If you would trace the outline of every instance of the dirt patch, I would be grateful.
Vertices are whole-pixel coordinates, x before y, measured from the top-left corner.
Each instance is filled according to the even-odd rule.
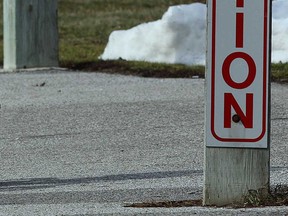
[[[136,203],[124,205],[124,207],[142,208],[167,208],[184,207],[201,206],[202,206],[202,200],[184,200],[180,201],[161,201],[157,202],[155,201],[150,202]]]
[[[191,67],[183,65],[175,65],[141,62],[130,62],[123,60],[109,60],[107,61],[99,60],[94,62],[70,63],[66,63],[60,66],[67,68],[78,71],[95,72],[102,72],[112,74],[117,74],[138,76],[142,77],[165,78],[204,78],[205,72],[205,66],[193,66]]]
[[[66,62],[61,64],[61,67],[67,68],[76,71],[94,72],[98,72],[112,74],[118,74],[143,77],[160,78],[205,78],[205,66],[188,66],[182,65],[154,63],[142,62],[128,61],[121,59],[117,60],[100,60],[88,62],[82,62],[78,63],[72,62]],[[271,77],[271,81],[283,84],[288,84],[287,75],[283,72],[279,73],[272,73]]]
[[[233,203],[229,205],[219,206],[220,207],[233,208],[237,209],[238,208],[254,208],[258,207],[277,206],[288,206],[288,185],[277,185],[272,187],[268,193],[261,189],[257,190],[249,190],[247,194],[244,198],[244,203],[240,204]],[[196,199],[198,200],[193,200],[171,201],[156,201],[136,203],[128,204],[124,205],[124,207],[142,208],[164,208],[187,207],[193,207],[197,206],[203,208],[202,199]],[[209,206],[212,207],[217,207],[215,206]]]

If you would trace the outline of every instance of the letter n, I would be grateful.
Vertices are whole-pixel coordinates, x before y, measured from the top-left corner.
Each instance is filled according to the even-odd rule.
[[[251,93],[247,93],[246,96],[246,114],[242,111],[239,105],[234,97],[231,93],[225,93],[224,96],[224,128],[231,128],[232,115],[231,110],[232,106],[238,116],[239,116],[242,123],[245,128],[253,128],[253,94]]]

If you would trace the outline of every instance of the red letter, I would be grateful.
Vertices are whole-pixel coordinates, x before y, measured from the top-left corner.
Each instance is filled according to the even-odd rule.
[[[244,7],[244,0],[237,0],[236,3],[236,7]]]
[[[245,128],[253,128],[253,94],[251,93],[247,93],[246,96],[246,115],[244,114],[239,105],[232,94],[230,93],[225,93],[224,96],[224,128],[231,128],[231,124],[232,116],[231,107],[233,107],[233,108],[236,113],[240,118],[240,120]]]
[[[246,88],[251,85],[255,78],[256,74],[256,65],[254,61],[251,56],[246,53],[242,52],[234,52],[227,56],[223,63],[222,68],[222,74],[225,81],[230,87],[237,89],[242,89]],[[230,67],[232,62],[237,58],[241,58],[241,59],[245,60],[248,66],[248,74],[247,78],[244,82],[240,83],[234,82],[231,77],[230,74]]]
[[[236,13],[236,48],[243,48],[244,29],[244,14],[242,13]]]

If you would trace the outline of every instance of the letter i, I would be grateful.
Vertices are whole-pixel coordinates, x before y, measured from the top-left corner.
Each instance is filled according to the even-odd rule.
[[[243,48],[244,26],[244,13],[236,13],[236,48]],[[244,0],[236,0],[236,7],[240,8],[239,7],[243,8],[244,6]]]

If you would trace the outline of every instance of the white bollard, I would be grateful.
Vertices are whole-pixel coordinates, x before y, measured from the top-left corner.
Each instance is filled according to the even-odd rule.
[[[3,8],[4,42],[4,71],[12,71],[17,69],[41,67],[58,67],[58,37],[57,14],[57,0],[3,0]]]

